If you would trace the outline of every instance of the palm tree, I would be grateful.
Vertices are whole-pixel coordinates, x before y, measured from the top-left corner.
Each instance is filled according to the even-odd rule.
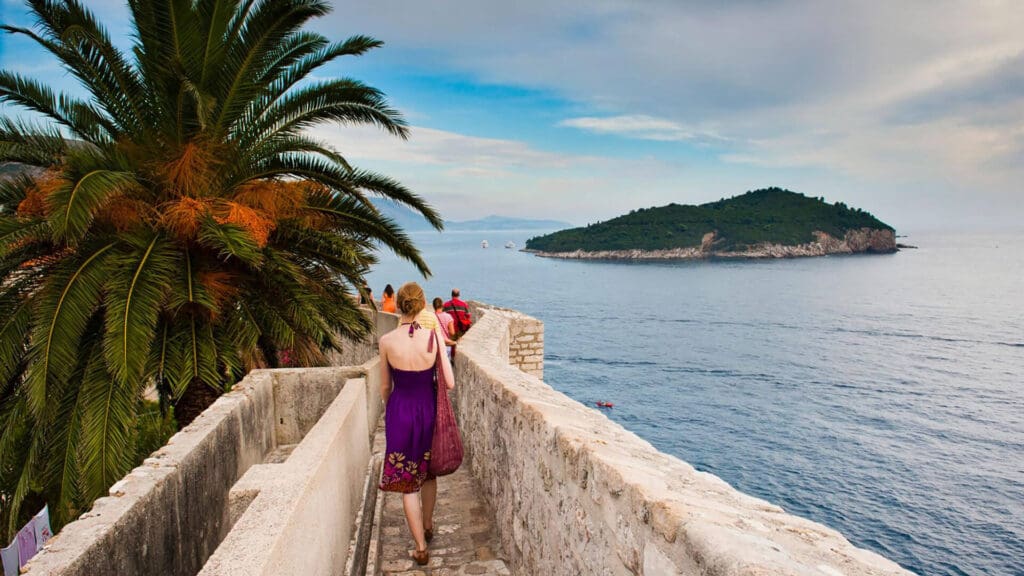
[[[155,384],[183,426],[252,368],[277,365],[281,350],[303,364],[323,364],[326,352],[341,347],[340,336],[364,336],[370,326],[353,299],[381,246],[414,263],[424,275],[430,272],[408,237],[369,202],[368,196],[386,197],[413,208],[440,230],[441,218],[420,198],[390,178],[351,166],[339,152],[305,134],[307,128],[327,122],[373,125],[404,139],[407,126],[380,91],[349,78],[313,81],[311,73],[342,56],[360,55],[382,43],[361,35],[336,43],[302,28],[330,8],[320,0],[129,0],[135,39],[130,57],[117,48],[94,15],[78,1],[28,1],[38,24],[32,29],[4,26],[7,32],[27,36],[48,50],[82,84],[88,99],[55,93],[41,82],[0,70],[0,100],[41,114],[43,123],[0,118],[0,163],[20,163],[25,171],[0,182],[0,499],[9,531],[17,525],[23,503],[47,500],[58,525],[72,518],[132,466],[133,428],[144,387]]]

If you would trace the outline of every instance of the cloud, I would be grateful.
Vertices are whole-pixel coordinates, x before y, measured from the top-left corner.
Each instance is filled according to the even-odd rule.
[[[995,217],[1013,207],[998,203],[999,193],[986,194],[978,185],[1020,193],[1020,130],[1024,123],[1024,62],[1024,13],[1017,0],[864,3],[856,1],[774,0],[729,2],[597,0],[585,3],[526,0],[498,5],[445,0],[427,4],[386,1],[348,8],[338,23],[385,38],[395,59],[416,52],[427,69],[454,70],[480,81],[551,91],[578,105],[580,112],[556,124],[598,134],[685,144],[720,135],[725,164],[776,171],[783,183],[800,180],[797,170],[823,170],[851,196],[870,186],[923,200],[928,189],[949,189],[949,216],[955,219],[962,204],[987,204]]]
[[[583,130],[600,134],[612,134],[630,138],[659,141],[714,140],[725,140],[720,136],[711,130],[700,130],[688,128],[677,122],[645,115],[621,115],[605,117],[582,117],[566,119],[559,122],[558,126],[577,128]]]
[[[1019,204],[1006,198],[1021,194],[1024,175],[1024,13],[1018,0],[936,0],[929,2],[881,2],[797,0],[656,0],[520,1],[506,2],[380,0],[342,5],[315,26],[332,38],[369,33],[388,45],[355,65],[358,78],[367,70],[432,78],[454,77],[468,85],[490,84],[536,91],[568,103],[555,114],[524,115],[518,141],[481,127],[474,136],[442,129],[455,112],[424,106],[409,117],[419,125],[407,143],[367,128],[324,129],[317,132],[352,159],[396,174],[454,206],[458,194],[481,205],[489,202],[518,209],[527,203],[608,215],[631,202],[697,201],[769,183],[790,186],[818,196],[818,189],[830,189],[850,204],[874,208],[868,201],[898,197],[911,218],[914,205],[932,201],[933,190],[942,190],[948,219],[957,220],[964,206],[981,207],[992,216],[1019,222]],[[661,158],[636,160],[634,146],[614,150],[611,136],[660,142]],[[97,0],[94,4],[107,21],[123,24],[125,11],[116,0]],[[570,134],[561,127],[579,131],[561,151],[545,138]],[[573,152],[580,143],[605,155],[598,159]],[[696,158],[688,150],[709,143],[714,151]],[[23,64],[11,50],[3,57],[3,67]],[[349,74],[351,59],[323,73]]]
[[[411,127],[409,140],[403,140],[369,126],[331,126],[308,130],[309,135],[334,147],[357,166],[380,171],[395,177],[437,206],[448,219],[472,218],[489,213],[533,217],[553,215],[577,222],[583,213],[592,214],[592,205],[581,209],[580,194],[613,197],[619,184],[612,174],[637,170],[656,173],[649,162],[626,162],[620,159],[540,150],[519,140],[487,138],[418,126]],[[624,211],[634,199],[620,196],[617,200],[603,203],[602,207],[621,205]]]
[[[332,145],[348,158],[358,160],[398,162],[412,164],[456,168],[469,172],[493,174],[495,170],[536,169],[548,170],[565,169],[577,163],[593,161],[590,157],[539,150],[522,141],[479,137],[426,127],[412,126],[408,140],[402,140],[373,127],[367,126],[325,126],[308,131],[312,136]]]

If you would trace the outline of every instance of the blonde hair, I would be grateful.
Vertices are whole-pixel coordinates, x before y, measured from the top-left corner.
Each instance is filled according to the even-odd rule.
[[[421,287],[416,282],[408,282],[401,286],[396,297],[398,309],[406,316],[416,316],[426,305],[424,293]]]

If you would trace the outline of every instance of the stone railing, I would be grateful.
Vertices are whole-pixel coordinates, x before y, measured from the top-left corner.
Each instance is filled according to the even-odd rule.
[[[112,488],[109,496],[98,499],[88,513],[63,528],[25,568],[30,576],[159,575],[178,576],[237,574],[339,574],[344,567],[357,507],[363,493],[370,455],[370,438],[381,413],[376,335],[397,326],[397,316],[377,313],[375,335],[361,343],[352,343],[333,360],[359,366],[254,371]]]
[[[514,573],[561,575],[597,574],[668,575],[900,575],[909,573],[877,554],[855,547],[834,529],[786,513],[777,506],[739,492],[714,475],[698,471],[685,462],[662,453],[595,410],[586,407],[556,391],[535,376],[508,364],[518,356],[509,352],[520,334],[537,333],[540,322],[516,312],[474,305],[475,325],[459,343],[456,366],[455,404],[471,469],[499,522],[499,536]],[[530,355],[543,353],[534,347]]]
[[[380,414],[379,371],[375,360],[366,365],[365,377],[347,380],[328,408],[290,453],[277,460],[252,466],[231,489],[228,496],[230,516],[237,521],[200,572],[200,576],[228,576],[342,574],[356,517],[362,501],[371,445],[370,433]],[[325,369],[299,369],[288,375],[304,381],[314,380]],[[367,405],[375,409],[368,413]]]

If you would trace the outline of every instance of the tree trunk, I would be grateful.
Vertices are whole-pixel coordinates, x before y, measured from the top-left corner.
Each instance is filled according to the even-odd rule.
[[[198,379],[193,379],[175,405],[174,414],[179,430],[184,428],[190,423],[222,394]]]

